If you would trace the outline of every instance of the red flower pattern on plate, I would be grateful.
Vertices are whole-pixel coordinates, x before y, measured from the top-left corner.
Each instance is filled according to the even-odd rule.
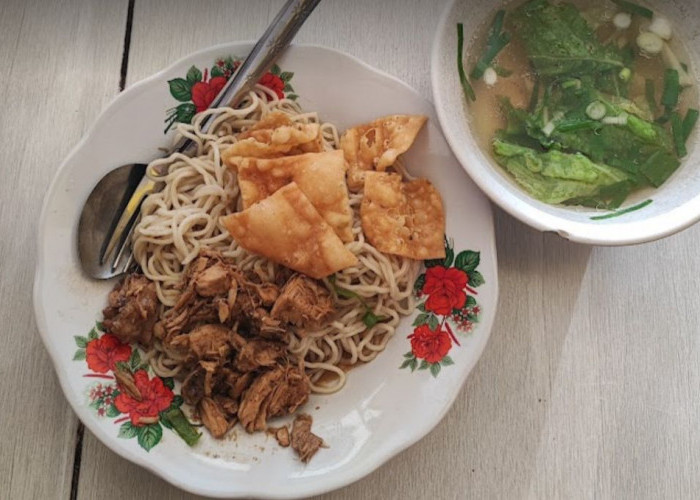
[[[198,113],[207,109],[225,85],[228,80],[222,76],[216,76],[207,81],[208,77],[208,70],[205,69],[202,81],[197,82],[192,86],[191,93],[192,102],[193,102],[196,108],[196,112]]]
[[[108,382],[99,382],[89,388],[87,395],[89,405],[99,417],[113,418],[115,424],[120,424],[118,438],[135,439],[140,447],[148,452],[160,442],[164,427],[173,430],[190,446],[194,445],[201,435],[191,424],[180,408],[184,401],[182,397],[173,393],[174,383],[173,378],[149,377],[150,365],[140,357],[142,352],[136,345],[132,346],[122,343],[115,335],[105,332],[102,322],[97,322],[87,336],[74,336],[77,349],[73,357],[73,361],[85,361],[90,371],[82,376],[92,379],[100,379]],[[129,374],[133,379],[136,391],[132,388],[128,392],[116,379],[115,370]]]
[[[207,109],[240,65],[242,61],[229,57],[217,59],[211,68],[204,68],[203,72],[196,66],[190,67],[185,77],[175,78],[168,81],[170,95],[180,103],[167,111],[165,133],[176,123],[191,123],[195,115]],[[275,97],[269,94],[265,96],[268,101],[287,98],[293,100],[298,98],[290,82],[294,73],[281,70],[276,64],[257,82],[272,91]]]
[[[133,351],[130,346],[119,341],[114,335],[107,333],[99,338],[88,341],[86,348],[86,359],[88,367],[93,371],[99,373],[106,373],[114,369],[116,363],[128,361]]]
[[[448,333],[442,327],[432,331],[428,325],[422,325],[415,329],[413,334],[409,335],[411,342],[412,351],[416,358],[423,359],[429,363],[435,363],[441,361],[451,349],[452,341]]]
[[[436,378],[443,367],[455,364],[449,354],[454,345],[461,346],[455,331],[465,335],[471,333],[481,311],[475,298],[478,293],[475,288],[484,284],[484,278],[477,269],[480,262],[480,253],[470,250],[463,251],[456,255],[451,242],[446,240],[445,259],[425,261],[426,272],[418,277],[414,286],[416,297],[421,301],[418,306],[420,312],[413,323],[414,331],[409,336],[412,350],[404,354],[404,361],[400,368],[409,368],[413,371],[429,369],[432,375]]]
[[[464,307],[467,297],[465,289],[468,283],[468,276],[464,271],[454,268],[446,268],[442,266],[437,266],[427,269],[425,283],[422,290],[423,295],[429,295],[424,307],[428,310],[442,316],[448,315],[455,309],[460,309]]]
[[[268,72],[259,81],[260,85],[264,86],[274,91],[279,99],[284,99],[284,90],[285,84],[283,80],[278,76],[272,73]]]
[[[127,392],[122,390],[113,403],[120,412],[128,415],[133,426],[140,426],[157,422],[159,419],[159,413],[169,407],[174,397],[172,390],[165,386],[161,378],[157,377],[149,379],[148,373],[144,370],[140,370],[133,374],[134,382],[141,395],[140,400],[130,396]]]

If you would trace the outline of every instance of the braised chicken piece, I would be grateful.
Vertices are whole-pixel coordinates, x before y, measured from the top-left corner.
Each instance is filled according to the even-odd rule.
[[[239,399],[252,383],[255,378],[255,374],[251,371],[246,373],[235,373],[234,376],[228,378],[227,382],[228,384],[228,396],[237,400]]]
[[[202,324],[220,324],[231,326],[236,322],[243,320],[257,332],[262,332],[267,339],[284,340],[287,332],[278,321],[269,318],[269,310],[279,297],[279,287],[272,283],[260,283],[258,276],[240,271],[233,263],[216,251],[202,250],[197,258],[188,266],[180,286],[182,292],[176,304],[165,314],[163,319],[156,328],[157,335],[170,349],[180,349],[181,345],[170,346],[171,340],[179,334],[191,332],[193,328]]]
[[[227,293],[231,286],[232,273],[230,268],[226,266],[221,262],[217,261],[210,267],[205,269],[195,277],[194,284],[195,289],[198,294],[204,297],[211,297]]]
[[[311,432],[311,428],[313,420],[311,416],[307,414],[300,414],[294,419],[291,435],[291,446],[303,462],[307,463],[324,443],[320,437]]]
[[[164,339],[163,343],[167,348],[169,352],[183,359],[188,357],[190,354],[190,339],[189,334],[178,334]]]
[[[287,329],[283,327],[281,321],[273,318],[267,310],[260,308],[258,308],[252,317],[252,324],[260,336],[266,339],[286,342],[288,337]]]
[[[227,420],[231,421],[231,420],[235,421],[237,414],[239,405],[237,400],[232,398],[220,395],[215,395],[214,399],[217,403],[226,416]]]
[[[289,279],[282,290],[279,298],[273,307],[271,313],[273,318],[304,328],[316,327],[328,319],[334,312],[332,297],[329,291],[318,282],[302,275],[296,274]]]
[[[198,412],[203,424],[211,433],[216,438],[222,438],[229,429],[229,424],[224,414],[223,410],[215,400],[206,396],[200,402],[197,408]]]
[[[198,404],[201,399],[205,397],[205,389],[204,385],[205,381],[205,371],[201,367],[190,372],[183,382],[181,389],[181,395],[186,403],[194,406]]]
[[[296,367],[289,366],[284,369],[284,374],[283,378],[273,390],[267,403],[269,417],[285,416],[295,412],[301,406],[307,402],[310,394],[310,384],[308,379],[303,370]]]
[[[263,368],[273,367],[286,356],[286,346],[280,343],[263,340],[255,339],[247,342],[240,349],[236,358],[236,368],[244,372],[254,371]]]
[[[194,365],[192,370],[185,378],[182,385],[181,393],[185,402],[192,405],[196,405],[202,398],[211,396],[216,392],[215,388],[225,380],[224,374],[219,368],[219,362],[215,361],[206,361],[202,360],[196,365]]]
[[[251,433],[257,431],[265,430],[268,416],[267,411],[267,399],[277,385],[283,379],[283,370],[278,368],[264,373],[257,378],[243,395],[237,416],[247,432]]]
[[[192,406],[203,424],[215,438],[220,438],[239,422],[248,433],[268,429],[268,419],[290,415],[308,401],[311,386],[302,363],[288,349],[290,327],[308,328],[325,321],[333,312],[332,296],[319,282],[283,269],[278,272],[273,283],[263,283],[256,274],[239,270],[235,264],[218,252],[203,250],[188,266],[179,287],[181,292],[176,303],[158,322],[158,302],[154,284],[143,276],[131,275],[110,294],[109,306],[105,311],[105,326],[124,341],[148,345],[154,336],[170,356],[182,360],[181,393],[185,403]],[[138,400],[141,396],[130,373],[115,369],[115,376],[122,389]],[[275,437],[284,447],[295,441],[287,427],[273,430]],[[310,459],[315,436],[304,438],[298,429],[297,444],[308,441],[303,455]]]
[[[204,395],[208,397],[213,395],[217,386],[224,376],[220,369],[220,365],[224,360],[214,361],[209,361],[201,360],[198,365],[204,369]]]
[[[154,326],[158,318],[158,301],[155,284],[142,275],[133,274],[128,276],[113,289],[108,298],[108,306],[103,310],[104,324],[105,329],[117,337],[122,343],[138,343],[146,347],[151,345]]]
[[[192,329],[188,334],[190,351],[199,359],[216,360],[226,359],[231,351],[231,347],[229,343],[229,328],[222,325],[210,324],[205,324]]]
[[[289,430],[287,426],[283,426],[278,428],[269,428],[268,432],[274,436],[280,446],[287,448],[290,444],[290,435]]]
[[[310,384],[304,372],[298,368],[293,366],[278,367],[259,376],[243,395],[237,416],[247,432],[265,430],[267,419],[287,415],[293,412],[307,401],[310,394]]]

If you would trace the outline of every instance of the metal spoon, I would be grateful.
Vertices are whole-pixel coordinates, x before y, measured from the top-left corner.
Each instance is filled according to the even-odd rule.
[[[84,272],[95,279],[108,279],[127,272],[134,265],[130,242],[132,232],[138,220],[141,204],[147,195],[162,190],[162,183],[156,182],[145,176],[147,164],[127,164],[112,170],[101,179],[90,194],[81,213],[78,229],[78,254]],[[209,107],[235,106],[271,67],[288,45],[320,0],[288,0],[236,72]],[[194,149],[192,141],[184,140],[173,148],[173,152],[189,153]],[[213,120],[212,116],[203,122],[202,129],[207,131]]]

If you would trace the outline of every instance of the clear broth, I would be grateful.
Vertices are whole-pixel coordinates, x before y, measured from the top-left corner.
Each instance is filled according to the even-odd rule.
[[[499,66],[513,72],[509,77],[499,77],[496,85],[491,87],[485,84],[483,79],[471,82],[477,97],[476,101],[469,104],[470,124],[480,146],[490,153],[492,141],[497,131],[506,127],[506,118],[499,103],[499,97],[508,97],[516,108],[524,108],[528,106],[533,89],[536,75],[530,65],[523,45],[514,34],[512,41],[501,52],[495,61]],[[648,24],[648,20],[632,15],[632,24],[627,30],[617,31],[612,22],[612,17],[618,10],[615,4],[607,0],[570,0],[566,3],[574,4],[590,23],[592,19],[602,19],[606,12],[610,20],[597,27],[596,33],[601,41],[617,40],[621,37],[626,41],[634,42],[644,24]],[[657,103],[660,99],[664,84],[664,75],[667,68],[660,54],[650,58],[639,56],[635,59],[635,65],[628,98],[636,102],[646,103],[645,82],[647,78],[654,82]],[[484,23],[468,43],[469,50],[465,68],[469,72],[485,49],[489,29],[496,11]],[[697,108],[699,99],[697,84],[683,89],[678,109],[684,115],[689,108]],[[693,65],[687,51],[678,37],[674,25],[674,36],[669,45],[681,61],[688,65],[688,73],[694,76]],[[507,14],[526,1],[507,2],[502,8],[506,9],[505,30],[512,34],[515,33]]]

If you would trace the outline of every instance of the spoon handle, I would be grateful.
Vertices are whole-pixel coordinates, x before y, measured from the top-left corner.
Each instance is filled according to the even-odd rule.
[[[234,107],[272,66],[282,53],[288,46],[302,25],[321,0],[288,0],[276,16],[265,32],[260,38],[247,57],[210,105],[209,109],[227,105]],[[173,149],[181,153],[187,153],[194,145],[193,141],[185,138]],[[201,128],[205,133],[215,118],[210,114],[203,121]]]

